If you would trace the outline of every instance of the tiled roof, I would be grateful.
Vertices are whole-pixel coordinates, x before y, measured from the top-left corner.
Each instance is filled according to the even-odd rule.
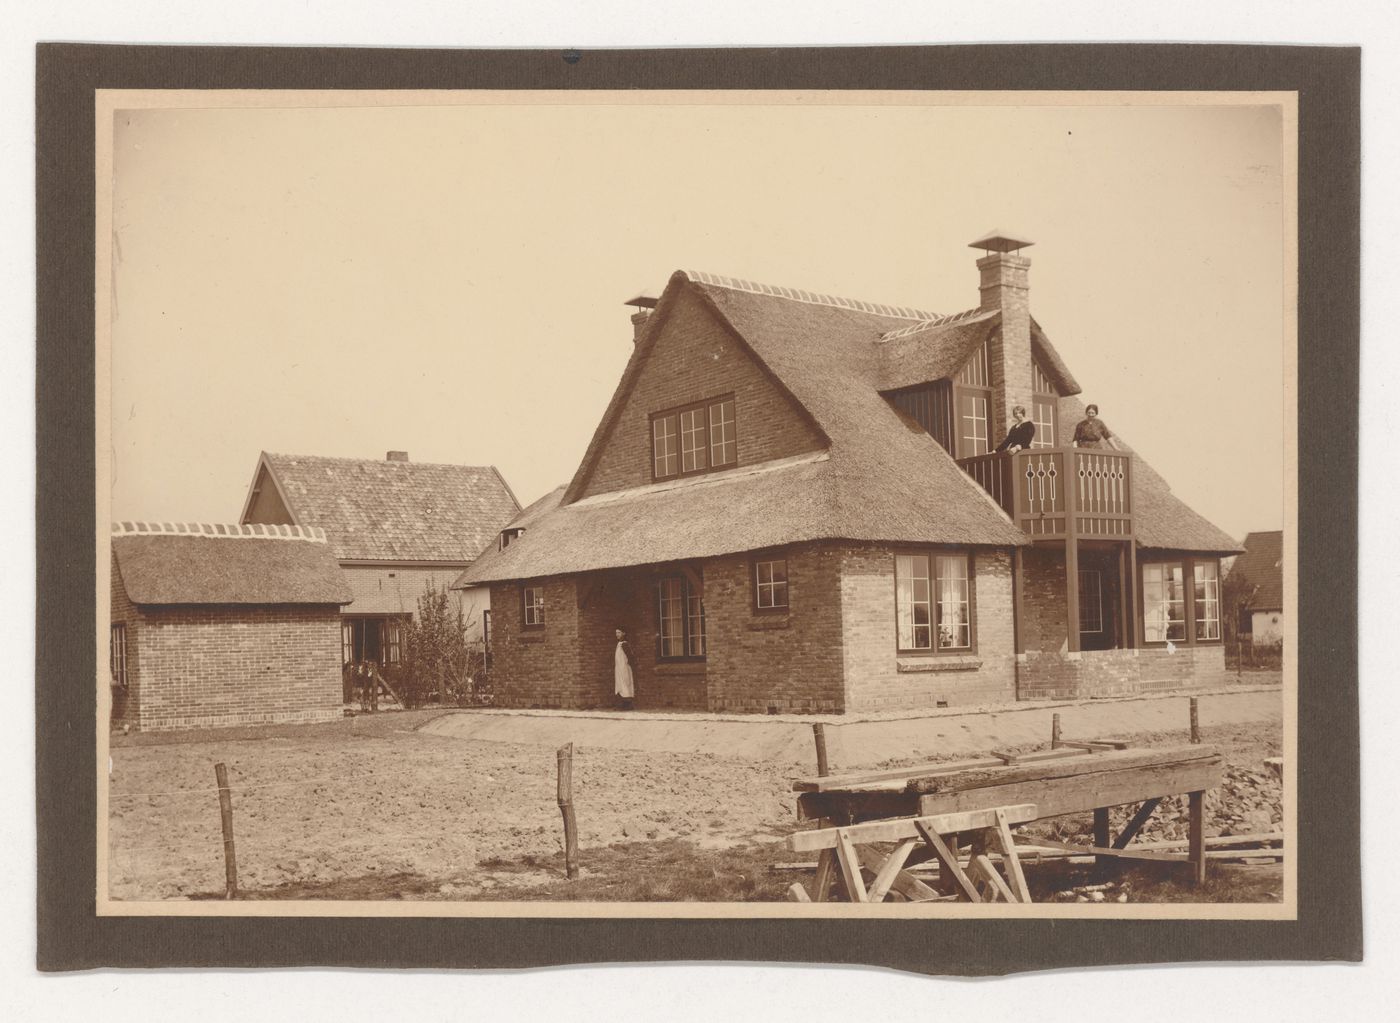
[[[498,532],[519,510],[518,502],[494,466],[472,466],[263,453],[263,458],[292,514],[299,522],[322,528],[339,560],[471,561],[493,542]]]
[[[1258,531],[1249,533],[1244,540],[1244,552],[1235,560],[1229,574],[1232,579],[1238,574],[1253,588],[1257,588],[1247,602],[1247,606],[1255,610],[1283,610],[1283,536],[1282,531]]]
[[[936,440],[886,400],[880,392],[951,376],[1000,320],[997,313],[971,313],[942,318],[921,311],[765,286],[712,274],[676,272],[648,322],[573,481],[534,504],[511,524],[527,526],[525,534],[502,551],[489,550],[457,580],[461,585],[722,555],[798,542],[831,539],[879,542],[1017,546],[1030,542]],[[580,500],[591,464],[609,435],[681,289],[694,289],[810,418],[828,444],[819,457],[795,458]],[[1140,540],[1145,546],[1228,552],[1236,549],[1234,541],[1177,500],[1161,478],[1134,455],[1135,504]],[[1033,324],[1033,348],[1067,394],[1079,388],[1041,331]],[[1082,405],[1062,398],[1062,410],[1082,416]]]
[[[322,531],[298,526],[122,522],[113,524],[111,541],[117,567],[129,599],[137,605],[193,605],[346,604],[352,600],[347,583]]]

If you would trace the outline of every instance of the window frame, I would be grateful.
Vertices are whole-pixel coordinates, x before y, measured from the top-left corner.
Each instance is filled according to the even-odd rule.
[[[1218,561],[1213,559],[1191,559],[1191,587],[1193,610],[1191,618],[1193,645],[1209,645],[1223,642],[1220,571]],[[1206,568],[1213,568],[1215,593],[1214,597],[1197,598],[1196,593],[1196,570]],[[1214,620],[1216,636],[1201,637],[1198,633],[1201,623]],[[1215,617],[1211,619],[1201,617],[1199,604],[1214,605]],[[1207,584],[1213,580],[1202,580]]]
[[[683,573],[670,573],[657,578],[654,585],[655,605],[657,613],[656,628],[656,656],[659,663],[702,663],[707,660],[708,642],[703,586],[698,594],[694,593],[690,579]],[[666,598],[666,585],[675,582],[679,583],[679,610],[680,640],[684,654],[665,654],[666,632],[662,601]],[[691,607],[696,600],[699,604],[699,616],[700,628],[698,637],[692,631],[695,616]],[[698,638],[700,650],[698,654],[692,652]]]
[[[648,416],[648,441],[652,482],[658,482],[701,475],[737,466],[738,431],[737,404],[733,393],[727,393],[652,413]],[[693,450],[698,462],[693,468],[686,469],[686,432],[683,426],[683,418],[698,414],[702,418],[698,424],[693,424],[689,434],[700,438],[699,446]],[[663,434],[674,441],[674,451],[666,456],[657,456],[658,424],[662,426]],[[713,461],[716,446],[723,452],[732,447],[731,459],[720,464]],[[662,457],[674,462],[676,472],[664,473],[657,471]],[[712,412],[717,408],[723,410],[727,404],[729,413],[727,418],[722,414],[717,422]],[[715,426],[720,428],[721,434],[719,444],[715,440]],[[725,438],[725,432],[731,432],[732,436]]]
[[[1031,448],[1045,448],[1054,447],[1060,439],[1058,412],[1058,393],[1038,359],[1032,359],[1032,403],[1031,416],[1036,428],[1036,433],[1031,443]],[[1048,422],[1042,419],[1040,414],[1043,408],[1048,408]]]
[[[896,655],[903,657],[957,657],[977,654],[976,555],[974,549],[951,547],[896,548],[893,552],[894,618]],[[900,634],[901,618],[899,561],[901,557],[923,558],[928,572],[929,594],[929,623],[930,647],[902,647]],[[968,642],[966,646],[942,647],[938,645],[942,583],[939,560],[962,558],[966,567],[966,595]]]
[[[1142,631],[1142,644],[1144,648],[1165,648],[1168,642],[1181,646],[1211,646],[1224,644],[1221,570],[1218,556],[1198,556],[1182,553],[1169,553],[1161,556],[1144,559],[1139,562],[1138,585],[1139,614]],[[1182,573],[1184,639],[1152,640],[1147,637],[1148,622],[1146,600],[1147,571],[1154,565],[1180,565]],[[1196,634],[1198,615],[1195,587],[1195,570],[1197,565],[1214,567],[1216,590],[1215,604],[1217,633],[1216,638],[1198,638]]]
[[[535,630],[544,628],[547,621],[545,614],[545,588],[543,584],[533,585],[527,583],[521,585],[521,628]],[[537,602],[530,599],[531,592],[538,592],[540,598]]]
[[[788,614],[791,610],[791,576],[786,552],[757,554],[750,559],[750,578],[752,582],[752,609],[754,613],[767,615]],[[765,584],[761,580],[760,573],[762,565],[782,564],[783,580],[781,584],[772,582],[770,572],[770,582]],[[783,602],[779,604],[764,605],[761,598],[764,585],[773,588],[775,592],[778,585],[782,586]]]
[[[1078,570],[1079,619],[1079,630],[1081,634],[1103,635],[1104,631],[1103,596],[1102,577],[1100,570],[1095,568]],[[1094,595],[1096,627],[1088,629],[1085,624],[1085,599],[1088,595],[1091,587]],[[1092,579],[1092,587],[1086,586],[1086,580]]]
[[[112,684],[128,690],[130,681],[129,672],[129,655],[127,622],[111,623],[110,634],[109,653]]]

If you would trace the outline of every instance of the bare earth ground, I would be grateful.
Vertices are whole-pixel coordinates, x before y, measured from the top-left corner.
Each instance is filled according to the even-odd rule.
[[[232,788],[240,890],[246,897],[370,899],[780,899],[798,873],[773,868],[796,858],[776,842],[796,826],[791,780],[809,767],[702,755],[578,747],[574,758],[574,787],[583,873],[576,882],[563,879],[561,818],[555,802],[555,750],[541,746],[466,741],[414,731],[438,711],[381,714],[333,723],[166,736],[113,736],[110,816],[110,895],[123,901],[219,897],[225,880],[213,764],[226,763]],[[1281,818],[1280,795],[1261,761],[1280,752],[1278,726],[1224,726],[1204,730],[1203,739],[1225,748],[1228,770],[1224,797],[1207,801],[1212,833],[1245,833]],[[1273,901],[1282,889],[1278,867],[1212,867],[1216,880],[1197,896],[1212,901]],[[1144,874],[1132,901],[1191,897]],[[1145,839],[1176,837],[1183,824],[1166,805]],[[1080,835],[1090,829],[1087,815],[1049,823],[1060,836]],[[1185,731],[1133,736],[1138,745],[1175,745],[1187,740]],[[1083,878],[1047,878],[1046,892]]]

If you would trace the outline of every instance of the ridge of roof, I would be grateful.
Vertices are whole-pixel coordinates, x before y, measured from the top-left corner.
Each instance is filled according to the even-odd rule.
[[[998,310],[979,307],[961,312],[930,318],[905,327],[886,332],[880,336],[880,341],[889,341],[904,338],[932,328],[944,326],[963,321],[973,321],[977,319],[997,315]]]
[[[236,539],[240,538],[298,540],[324,544],[328,542],[325,531],[320,527],[285,524],[240,524],[181,522],[163,522],[123,520],[110,524],[113,537],[165,535],[199,537],[214,539]]]
[[[812,292],[802,289],[771,285],[697,270],[684,270],[683,273],[691,282],[810,304],[828,306],[902,319],[909,319],[923,322],[944,319],[942,314],[905,306],[897,306]]]
[[[266,451],[262,453],[266,458],[304,462],[330,462],[334,463],[382,466],[388,466],[398,469],[403,467],[412,468],[442,468],[483,472],[495,472],[499,477],[499,472],[493,464],[471,465],[461,463],[416,461],[406,460],[400,461],[381,458],[358,458],[345,456],[305,455]]]

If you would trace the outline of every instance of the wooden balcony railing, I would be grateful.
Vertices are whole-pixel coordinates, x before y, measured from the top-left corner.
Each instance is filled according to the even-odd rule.
[[[1020,527],[1036,538],[1059,539],[1071,535],[1086,537],[1127,537],[1133,534],[1131,498],[1131,460],[1128,454],[1111,450],[1066,448],[1037,448],[1012,454],[988,454],[958,460],[958,464],[981,485]]]

